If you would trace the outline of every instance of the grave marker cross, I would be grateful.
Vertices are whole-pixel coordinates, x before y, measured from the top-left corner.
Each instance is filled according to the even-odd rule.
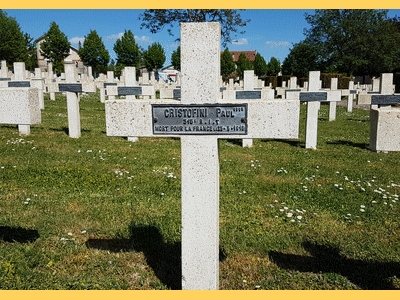
[[[107,136],[137,136],[142,137],[181,136],[181,152],[182,177],[181,181],[182,211],[182,288],[188,290],[218,289],[219,277],[219,161],[218,138],[297,138],[299,122],[299,100],[273,101],[220,100],[220,40],[221,28],[219,23],[181,23],[181,40],[182,96],[181,101],[173,100],[106,100],[106,116]]]
[[[305,149],[316,149],[317,145],[318,112],[319,114],[320,102],[333,101],[340,101],[341,97],[341,92],[336,90],[324,91],[320,91],[321,87],[320,76],[320,71],[309,71],[308,92],[304,92],[297,90],[286,90],[286,96],[290,99],[295,99],[299,98],[301,102],[307,102],[306,132],[305,141]]]
[[[68,123],[69,135],[72,138],[79,138],[81,135],[81,128],[79,106],[79,93],[85,92],[89,92],[89,90],[85,90],[84,86],[80,83],[76,83],[75,74],[75,64],[71,61],[65,61],[65,69],[66,83],[58,83],[58,92],[66,92],[67,102]]]

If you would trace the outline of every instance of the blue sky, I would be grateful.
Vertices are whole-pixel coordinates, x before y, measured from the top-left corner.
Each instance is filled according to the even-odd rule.
[[[136,42],[145,49],[154,42],[158,42],[163,46],[166,56],[165,67],[170,63],[171,55],[180,43],[174,40],[179,37],[179,26],[175,26],[174,37],[169,36],[166,29],[154,35],[147,29],[140,29],[139,15],[145,10],[139,9],[124,9],[116,10],[108,9],[86,10],[70,9],[4,9],[7,15],[15,18],[19,24],[22,31],[28,33],[32,38],[37,39],[49,30],[51,22],[55,21],[74,47],[78,47],[78,40],[82,41],[89,34],[90,30],[95,30],[102,39],[112,58],[116,59],[113,47],[117,39],[121,37],[125,30],[131,30],[135,37]],[[244,29],[246,33],[236,36],[237,42],[227,45],[229,50],[236,51],[255,50],[262,55],[267,62],[274,56],[282,62],[289,53],[292,45],[304,39],[303,29],[308,28],[308,24],[305,20],[305,13],[313,14],[314,10],[295,9],[291,10],[281,9],[249,9],[240,12],[242,18],[251,20]],[[389,10],[388,16],[392,17],[396,15],[400,16],[400,10]]]

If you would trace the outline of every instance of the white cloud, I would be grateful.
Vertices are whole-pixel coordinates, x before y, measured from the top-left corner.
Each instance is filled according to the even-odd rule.
[[[71,39],[68,41],[72,44],[79,44],[80,41],[82,45],[85,39],[84,37],[75,37]]]
[[[146,36],[135,36],[135,41],[144,43],[148,44],[153,43],[153,42],[150,37]]]
[[[248,44],[248,40],[246,38],[242,38],[238,40],[234,40],[233,39],[232,44],[241,45],[246,45]]]
[[[149,44],[153,43],[153,41],[150,37],[146,36],[134,36],[136,42],[139,43]],[[115,41],[122,38],[124,34],[125,33],[117,33],[119,34],[114,34],[106,37],[105,40],[106,41]]]
[[[104,39],[107,41],[112,40],[117,40],[121,38],[122,38],[122,37],[124,33],[117,33],[119,34],[110,35],[112,36],[108,36]]]
[[[266,44],[265,45],[270,48],[285,48],[293,46],[291,45],[293,44],[287,41],[268,41],[264,43]]]

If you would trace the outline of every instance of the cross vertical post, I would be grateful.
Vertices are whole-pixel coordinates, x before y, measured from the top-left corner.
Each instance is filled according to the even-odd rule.
[[[337,103],[334,101],[330,101],[329,104],[329,121],[333,121],[336,120],[336,109]],[[337,90],[338,84],[338,78],[331,78],[331,90]]]
[[[79,138],[81,135],[80,117],[79,108],[79,101],[78,94],[74,92],[70,92],[66,91],[67,101],[68,122],[69,132],[69,136],[72,138]],[[76,83],[75,76],[75,64],[71,61],[65,61],[65,69],[66,83]]]
[[[348,96],[347,103],[347,112],[352,112],[353,106],[353,104],[354,94],[350,93]],[[354,90],[354,81],[350,81],[349,84],[349,90]]]
[[[136,68],[134,67],[125,67],[125,86],[137,86],[136,75]],[[128,136],[127,139],[131,142],[136,142],[138,141],[138,137]],[[133,95],[127,95],[126,98],[128,100],[133,100],[137,98]]]
[[[317,141],[318,114],[320,107],[320,101],[308,101],[307,104],[307,117],[306,126],[305,147],[306,149],[310,148],[312,149],[316,149]],[[308,92],[318,92],[320,89],[320,71],[310,71],[309,73]]]
[[[219,163],[218,140],[215,136],[181,136],[182,178],[194,178],[198,180],[182,181],[182,288],[188,290],[195,290],[218,289],[219,284]],[[181,23],[181,44],[182,104],[199,103],[215,103],[219,99],[220,53],[220,23]],[[208,51],[203,51],[206,46]]]

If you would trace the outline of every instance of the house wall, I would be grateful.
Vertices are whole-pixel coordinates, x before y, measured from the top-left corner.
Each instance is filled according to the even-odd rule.
[[[78,54],[77,49],[71,47],[69,53],[69,55],[64,59],[66,60],[70,60],[76,63],[76,68],[78,73],[84,73],[86,70]],[[44,39],[41,39],[37,41],[37,50],[38,66],[41,70],[42,71],[47,71],[47,63],[48,59],[45,58],[42,54],[40,50],[41,45],[44,41]]]

